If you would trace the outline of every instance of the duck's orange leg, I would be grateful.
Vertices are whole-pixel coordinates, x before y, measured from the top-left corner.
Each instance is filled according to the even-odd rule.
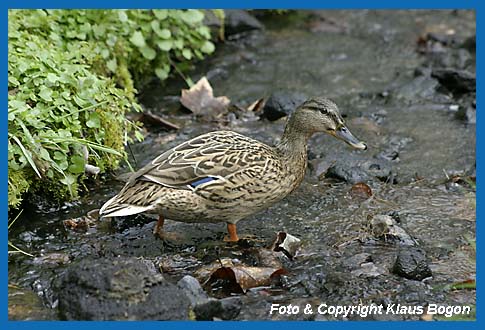
[[[160,235],[162,232],[162,228],[164,224],[164,217],[161,215],[159,215],[158,221],[154,227],[153,232],[154,235]]]
[[[225,236],[224,241],[229,242],[236,242],[240,239],[239,238],[237,234],[237,229],[236,224],[227,223],[227,228],[229,235],[229,237]]]

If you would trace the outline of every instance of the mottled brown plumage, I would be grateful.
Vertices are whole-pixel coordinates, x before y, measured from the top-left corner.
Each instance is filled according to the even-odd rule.
[[[359,141],[347,130],[335,104],[325,98],[315,98],[307,101],[298,108],[288,121],[280,143],[272,147],[253,139],[231,131],[217,131],[204,134],[183,143],[163,153],[147,165],[132,175],[124,188],[101,208],[100,215],[105,217],[124,216],[144,212],[160,214],[159,225],[163,224],[163,218],[186,222],[227,222],[231,240],[237,240],[235,225],[238,221],[269,206],[285,197],[299,185],[303,179],[307,162],[307,141],[314,132],[325,132],[343,140],[355,148],[366,149],[366,145]]]

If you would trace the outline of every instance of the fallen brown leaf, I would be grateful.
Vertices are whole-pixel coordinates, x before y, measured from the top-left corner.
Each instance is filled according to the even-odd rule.
[[[361,182],[354,184],[351,189],[350,193],[353,198],[358,198],[367,199],[372,196],[372,189],[366,184],[362,182]]]
[[[215,270],[221,267],[233,267],[234,265],[231,259],[226,258],[222,258],[207,265],[205,265],[196,270],[193,275],[196,278],[202,283],[206,281]]]
[[[280,267],[258,267],[248,266],[241,264],[234,264],[232,260],[227,258],[223,258],[215,261],[208,265],[204,265],[194,272],[194,276],[201,282],[206,289],[210,291],[217,290],[227,293],[244,293],[250,288],[262,286],[268,286],[281,275],[287,272]],[[274,266],[281,266],[280,263]]]
[[[287,272],[283,269],[278,269],[270,267],[260,267],[238,266],[232,267],[221,267],[212,273],[205,285],[212,287],[219,284],[222,284],[225,291],[229,291],[235,293],[243,293],[247,291],[247,289],[262,286],[266,286],[271,285],[272,281]]]
[[[189,89],[183,89],[180,101],[182,105],[197,115],[202,115],[216,117],[226,112],[230,103],[230,99],[227,96],[213,97],[213,90],[206,77],[202,77],[198,82]]]

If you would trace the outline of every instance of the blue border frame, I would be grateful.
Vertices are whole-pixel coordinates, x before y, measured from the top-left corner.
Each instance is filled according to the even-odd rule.
[[[474,329],[483,328],[484,323],[480,310],[482,294],[480,289],[482,268],[480,261],[483,240],[479,238],[483,224],[477,220],[476,232],[477,242],[477,322],[424,322],[402,321],[330,322],[264,322],[260,321],[244,322],[155,322],[151,321],[139,322],[105,322],[85,321],[81,322],[33,321],[8,321],[8,272],[5,266],[1,272],[0,277],[4,284],[0,286],[2,308],[0,322],[0,329],[29,329],[34,328],[39,330],[57,328],[102,329],[133,329],[141,327],[145,329],[175,329],[181,327],[188,329],[231,328],[235,327],[244,328],[262,327],[281,330],[299,328],[315,328],[324,327],[330,329],[342,328],[357,329],[373,329],[377,326],[416,329],[430,328],[443,329]],[[403,3],[380,0],[361,1],[357,0],[343,0],[331,2],[304,0],[260,0],[234,1],[222,0],[204,1],[198,0],[156,1],[158,2],[144,0],[134,1],[121,0],[115,1],[85,0],[81,3],[83,8],[251,8],[257,9],[272,8],[284,8],[359,9],[476,9],[477,45],[477,59],[484,58],[484,53],[480,44],[482,24],[485,20],[485,10],[481,8],[480,0],[409,0]],[[37,1],[33,0],[16,0],[15,2],[1,1],[1,33],[2,43],[1,62],[4,68],[3,83],[7,87],[8,57],[8,27],[7,23],[8,9],[23,8],[79,8],[79,3],[60,0]],[[4,216],[2,229],[0,233],[5,249],[1,256],[1,261],[4,266],[8,265],[7,243],[8,239],[7,222],[8,199],[7,194],[7,134],[8,130],[7,111],[3,111],[0,123],[0,131],[2,135],[1,156],[3,160],[0,175],[0,179],[5,185],[1,193],[1,211]],[[477,143],[476,157],[477,165],[477,183],[481,181],[481,171],[482,153],[480,147],[485,133],[480,132],[483,120],[481,112],[477,110],[477,127],[476,131]],[[481,104],[483,97],[480,97],[482,66],[477,60],[477,104]],[[481,202],[482,198],[481,185],[477,184],[477,218],[485,212],[484,207]],[[2,104],[7,108],[7,93],[1,95]]]

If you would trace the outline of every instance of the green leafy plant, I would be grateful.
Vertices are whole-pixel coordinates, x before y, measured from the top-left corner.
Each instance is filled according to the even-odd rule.
[[[78,183],[84,178],[87,164],[98,167],[101,172],[118,166],[120,160],[126,157],[124,147],[130,139],[132,131],[137,139],[143,138],[135,124],[125,118],[126,112],[141,109],[136,99],[136,86],[141,86],[155,75],[162,80],[167,79],[173,71],[183,72],[191,67],[191,62],[213,52],[215,46],[210,40],[210,31],[202,22],[204,15],[200,10],[9,10],[8,114],[9,206],[17,207],[26,191],[48,190],[57,199],[75,198],[78,193]]]

